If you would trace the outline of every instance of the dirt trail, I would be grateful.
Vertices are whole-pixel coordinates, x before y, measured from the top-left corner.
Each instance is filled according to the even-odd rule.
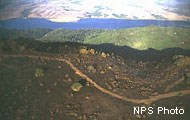
[[[179,84],[184,81],[185,78],[183,76],[182,78],[176,81],[172,84],[168,86],[167,87],[165,90],[165,92],[167,92],[171,90],[173,88]]]
[[[75,72],[78,75],[85,79],[90,83],[96,88],[102,92],[111,96],[115,98],[129,102],[135,103],[138,104],[150,104],[161,99],[172,97],[185,95],[190,94],[190,90],[184,90],[172,92],[167,93],[159,94],[155,96],[149,96],[149,98],[145,99],[135,99],[120,95],[119,95],[108,90],[100,86],[91,78],[86,75],[81,71],[73,64],[69,61],[63,58],[53,57],[42,56],[32,55],[5,55],[2,57],[13,57],[18,58],[16,57],[22,58],[26,57],[36,59],[44,59],[57,61],[64,62],[70,66]],[[169,89],[178,84],[178,82],[175,83],[169,87],[167,88]],[[183,80],[181,79],[177,81],[181,82]]]

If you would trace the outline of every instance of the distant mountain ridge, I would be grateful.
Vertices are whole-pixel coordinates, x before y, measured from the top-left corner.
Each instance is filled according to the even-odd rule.
[[[70,29],[76,30],[79,29],[120,29],[137,27],[141,27],[153,25],[158,26],[162,26],[169,27],[167,26],[176,27],[190,27],[190,21],[172,21],[154,20],[134,20],[116,19],[95,19],[91,18],[87,19],[82,19],[77,22],[68,22],[60,23],[49,21],[51,20],[36,18],[28,19],[24,19],[20,18],[22,19],[12,19],[8,20],[0,21],[0,28],[13,29],[25,29],[40,28],[59,29],[57,28]]]
[[[1,0],[1,3],[2,9],[0,9],[0,20],[6,20],[14,18],[44,18],[56,22],[71,22],[80,20],[81,18],[85,19],[86,18],[96,18],[103,19],[101,18],[107,19],[111,18],[118,19],[130,19],[137,20],[141,19],[145,20],[149,19],[156,20],[190,20],[189,1],[185,0],[172,0],[168,1],[162,0],[145,0],[141,1],[137,0],[126,0],[128,1],[120,0],[103,0],[99,1],[87,0],[34,0]]]

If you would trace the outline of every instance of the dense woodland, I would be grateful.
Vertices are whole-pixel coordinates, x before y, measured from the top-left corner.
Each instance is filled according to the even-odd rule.
[[[109,43],[120,46],[129,46],[129,47],[141,50],[146,50],[150,48],[160,50],[168,48],[176,48],[190,49],[190,43],[189,36],[190,32],[189,28],[166,27],[165,27],[150,26],[146,27],[135,28],[125,29],[119,29],[115,30],[103,29],[83,29],[79,30],[59,29],[52,30],[50,29],[38,29],[20,30],[16,30],[0,29],[0,39],[5,40],[18,40],[22,38],[32,39],[41,41],[46,42],[78,42],[88,44],[94,44],[96,45]]]
[[[53,30],[49,29],[38,29],[40,28],[36,29],[23,30],[11,29],[5,29],[1,28],[0,31],[0,39],[9,40],[13,39],[12,40],[20,38],[26,38],[33,39],[37,39],[43,36],[49,32]]]

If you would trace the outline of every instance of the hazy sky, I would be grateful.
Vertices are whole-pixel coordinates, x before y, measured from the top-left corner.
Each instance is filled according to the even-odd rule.
[[[0,19],[3,20],[14,18],[45,18],[50,20],[59,22],[76,21],[82,18],[105,18],[128,19],[153,19],[176,20],[190,20],[190,0],[13,0],[9,3],[8,0],[0,0],[1,4],[0,5]]]

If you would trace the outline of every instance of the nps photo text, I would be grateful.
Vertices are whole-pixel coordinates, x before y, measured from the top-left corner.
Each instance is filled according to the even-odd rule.
[[[185,112],[185,110],[181,108],[176,107],[174,108],[160,107],[152,108],[154,107],[134,107],[133,110],[134,115],[139,114],[140,115],[146,113],[150,115],[155,114],[162,115],[160,114],[167,115],[183,115]]]

